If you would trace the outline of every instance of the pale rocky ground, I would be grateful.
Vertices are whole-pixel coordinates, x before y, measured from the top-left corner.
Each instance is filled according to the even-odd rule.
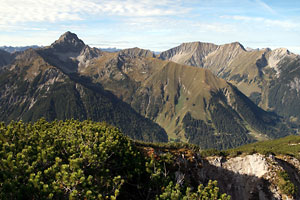
[[[256,199],[265,200],[269,199],[284,200],[298,199],[286,195],[281,192],[277,185],[278,181],[277,174],[278,171],[287,171],[289,175],[293,174],[291,180],[299,186],[299,171],[300,165],[297,159],[289,157],[278,158],[272,155],[267,157],[260,154],[252,154],[254,155],[239,156],[226,160],[222,157],[208,157],[207,160],[209,164],[205,164],[203,169],[205,172],[210,178],[218,180],[221,188],[227,191],[232,195],[232,199]],[[212,166],[217,167],[214,170]]]

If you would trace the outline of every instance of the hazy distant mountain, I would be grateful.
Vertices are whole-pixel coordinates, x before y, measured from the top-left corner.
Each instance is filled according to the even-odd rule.
[[[300,104],[296,103],[300,101],[300,56],[289,52],[288,50],[283,48],[272,50],[268,48],[248,51],[239,43],[234,43],[222,45],[217,45],[197,42],[185,43],[177,47],[171,49],[160,54],[160,58],[164,60],[171,60],[175,62],[209,69],[219,77],[223,78],[232,83],[237,87],[257,104],[264,109],[274,111],[292,122],[300,123]]]
[[[18,47],[8,46],[0,46],[0,50],[1,49],[10,53],[18,52],[19,51],[23,51],[30,48],[35,49],[41,47],[36,45],[32,45],[30,46],[22,46]]]
[[[112,48],[98,48],[102,51],[109,52],[117,52],[121,50],[122,49],[114,48],[116,47]]]

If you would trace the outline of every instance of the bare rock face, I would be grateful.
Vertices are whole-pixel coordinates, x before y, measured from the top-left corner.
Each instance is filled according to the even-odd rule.
[[[86,45],[82,50],[79,55],[75,58],[79,63],[78,62],[78,66],[80,69],[81,70],[91,64],[92,64],[93,60],[93,59],[98,57],[102,54],[101,50],[100,50],[96,48],[92,48]]]
[[[77,35],[68,31],[60,36],[61,37],[48,47],[43,48],[38,51],[43,58],[48,62],[55,66],[60,68],[66,73],[74,73],[78,72],[84,68],[92,62],[94,58],[101,56],[101,51],[96,48],[92,48],[87,45],[85,45],[83,41],[78,38]]]
[[[280,74],[282,70],[280,69],[279,62],[283,60],[284,58],[294,56],[292,55],[296,56],[295,55],[290,53],[288,49],[284,48],[277,48],[279,49],[274,49],[274,50],[269,52],[268,59],[268,63],[269,67],[274,69],[276,72],[276,74],[277,78]]]
[[[210,43],[194,42],[190,42],[192,43],[184,43],[179,46],[163,52],[159,55],[159,58],[163,60],[169,60],[182,64],[186,64],[194,66],[203,66],[204,62],[204,58],[210,53],[214,51],[218,48],[218,46]]]
[[[218,180],[219,185],[221,190],[227,191],[232,197],[232,199],[242,199],[246,200],[255,199],[271,199],[272,195],[263,191],[268,191],[268,186],[267,181],[262,178],[268,171],[268,163],[264,157],[258,154],[249,155],[242,157],[241,156],[233,158],[226,160],[222,157],[208,157],[207,159],[208,163],[205,163],[203,169],[202,174],[205,174],[212,179]]]
[[[82,50],[85,46],[84,42],[77,37],[77,35],[68,31],[69,32],[67,32],[60,36],[60,38],[54,42],[51,46],[53,48],[57,51],[60,52],[77,52]]]
[[[144,148],[147,152],[148,155],[152,155],[158,158],[160,154],[163,155],[167,152],[172,152],[175,163],[173,166],[176,183],[182,185],[192,183],[206,185],[211,180],[217,180],[219,189],[221,193],[226,193],[231,196],[231,200],[297,200],[300,196],[299,191],[293,195],[285,193],[284,188],[288,182],[284,182],[281,175],[283,173],[288,174],[290,180],[298,189],[300,185],[299,171],[300,165],[299,159],[289,156],[285,156],[263,155],[256,153],[248,155],[243,154],[234,157],[212,156],[204,158],[198,153],[187,149],[182,149],[175,151],[170,150],[172,149],[154,148]]]
[[[257,177],[260,178],[268,172],[268,164],[265,157],[259,154],[255,154],[251,155],[248,155],[244,157],[238,157],[230,159],[223,163],[223,167],[232,171],[239,174],[244,174]]]
[[[217,74],[225,70],[223,68],[227,66],[229,62],[242,52],[246,51],[244,47],[240,43],[236,42],[228,44],[222,45],[216,45],[211,43],[193,42],[190,43],[184,43],[179,46],[163,52],[159,56],[159,58],[165,60],[170,60],[181,64],[185,64],[193,66],[208,68]]]
[[[291,196],[284,193],[279,187],[280,178],[278,174],[281,172],[286,172],[290,175],[291,180],[296,187],[300,187],[299,174],[299,161],[294,158],[288,158],[287,156],[282,159],[271,155],[269,157],[259,154],[252,154],[254,155],[239,156],[227,159],[227,160],[223,157],[208,157],[206,162],[204,161],[203,168],[198,173],[204,180],[209,179],[217,180],[221,191],[225,191],[232,196],[232,199],[254,200],[285,199],[298,199],[299,195]]]

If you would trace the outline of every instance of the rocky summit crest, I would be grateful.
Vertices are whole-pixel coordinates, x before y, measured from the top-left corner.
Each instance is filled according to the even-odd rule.
[[[60,36],[60,38],[53,43],[52,42],[51,47],[56,49],[58,51],[62,51],[60,52],[67,51],[71,51],[75,52],[80,51],[84,48],[85,45],[83,41],[78,38],[77,35],[69,31],[67,31],[67,32]]]
[[[154,58],[155,56],[155,55],[152,51],[144,49],[141,49],[137,47],[133,48],[132,48],[121,50],[119,53],[120,56],[127,56],[132,58],[141,57],[145,57]]]

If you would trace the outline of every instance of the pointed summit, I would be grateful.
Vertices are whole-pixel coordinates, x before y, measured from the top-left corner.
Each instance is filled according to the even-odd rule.
[[[247,51],[246,49],[241,43],[237,42],[234,42],[225,44],[219,46],[219,50],[223,49],[221,50],[225,51],[236,52]]]
[[[241,43],[237,42],[233,42],[229,44],[226,45],[233,47],[231,48],[236,48],[240,49],[244,51],[246,51],[246,49]]]
[[[51,47],[56,49],[56,50],[61,52],[66,51],[70,51],[74,52],[81,51],[84,47],[85,46],[84,42],[77,37],[77,35],[69,31],[60,36],[60,38],[54,42],[51,46]]]

